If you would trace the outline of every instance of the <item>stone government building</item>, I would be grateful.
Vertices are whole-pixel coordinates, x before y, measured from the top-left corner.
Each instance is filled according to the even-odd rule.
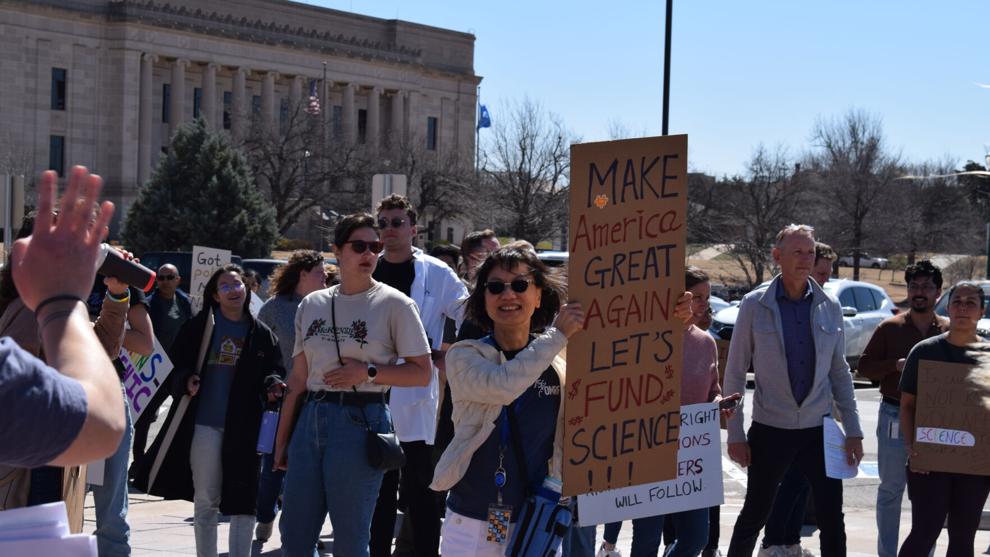
[[[345,140],[365,142],[373,149],[395,134],[404,139],[423,138],[426,150],[457,154],[469,165],[474,156],[477,87],[481,79],[473,71],[474,35],[397,20],[386,20],[280,0],[1,0],[0,5],[0,70],[8,77],[0,82],[0,160],[23,160],[23,171],[35,175],[50,167],[62,173],[72,164],[85,164],[105,178],[105,196],[118,203],[117,224],[152,171],[177,126],[201,115],[211,128],[228,130],[235,141],[244,135],[254,112],[274,124],[291,98],[306,102],[313,80],[323,79],[323,62],[327,63],[328,99],[320,99],[325,119]]]

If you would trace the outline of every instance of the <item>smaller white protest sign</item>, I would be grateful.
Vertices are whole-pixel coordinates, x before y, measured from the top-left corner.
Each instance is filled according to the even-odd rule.
[[[933,427],[916,427],[916,441],[920,442],[951,446],[970,447],[974,447],[976,443],[975,438],[972,433],[966,431]]]
[[[721,505],[724,500],[721,459],[719,408],[714,402],[682,406],[680,412],[681,419],[677,465],[678,475],[676,479],[587,494],[578,496],[578,514],[581,526],[593,525],[672,513]]]
[[[143,356],[126,350],[122,348],[119,357],[121,363],[124,367],[123,385],[133,421],[137,421],[148,403],[157,391],[165,382],[173,368],[173,364],[156,338],[154,338],[154,352],[148,356]]]
[[[192,311],[194,315],[203,307],[203,293],[206,284],[214,271],[230,263],[232,255],[231,251],[201,246],[193,246],[192,257],[192,270],[190,280],[190,294]]]
[[[825,416],[823,420],[823,437],[826,475],[830,478],[839,479],[849,479],[857,477],[859,472],[857,464],[848,464],[845,444],[846,438],[841,426],[831,417]]]

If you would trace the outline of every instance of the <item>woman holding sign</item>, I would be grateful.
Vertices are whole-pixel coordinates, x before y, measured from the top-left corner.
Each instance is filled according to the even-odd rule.
[[[691,315],[685,326],[681,390],[681,405],[719,401],[724,418],[730,418],[741,395],[735,393],[723,399],[719,383],[717,347],[713,338],[696,324],[707,319],[711,292],[710,277],[698,267],[689,266],[685,270],[685,286],[691,294]],[[690,510],[672,514],[637,519],[633,520],[633,537],[631,557],[654,557],[658,554],[665,518],[674,524],[674,539],[665,552],[665,557],[694,557],[700,554],[709,541],[709,518],[711,513],[717,520],[719,507]],[[598,553],[598,557],[619,557],[620,553],[614,548],[621,528],[621,521],[605,525],[603,546]]]
[[[959,282],[948,294],[949,332],[921,341],[908,354],[901,377],[900,423],[908,458],[907,487],[912,506],[912,527],[899,552],[900,557],[923,557],[928,555],[948,517],[949,541],[947,557],[973,556],[974,550],[974,539],[981,520],[983,506],[990,491],[990,476],[924,470],[910,462],[918,454],[912,445],[915,439],[915,416],[917,405],[919,362],[923,360],[940,362],[974,364],[974,360],[966,354],[967,348],[981,340],[977,335],[977,324],[984,313],[985,301],[981,287],[974,282]],[[990,419],[989,411],[984,419]]]
[[[447,517],[443,523],[441,553],[445,557],[472,556],[503,556],[524,502],[544,482],[561,476],[563,417],[561,389],[565,379],[565,361],[561,354],[569,338],[582,327],[584,315],[579,304],[565,304],[565,282],[531,251],[506,247],[491,254],[476,273],[476,285],[466,304],[466,316],[491,334],[483,339],[458,341],[446,354],[446,367],[453,403],[454,436],[437,465],[431,488],[438,491],[449,490]]]

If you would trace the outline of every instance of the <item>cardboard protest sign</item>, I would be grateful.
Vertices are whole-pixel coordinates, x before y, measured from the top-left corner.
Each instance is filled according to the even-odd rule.
[[[683,325],[673,314],[677,299],[684,290],[687,183],[687,135],[573,145],[571,153],[569,256],[569,298],[582,303],[587,315],[584,329],[569,340],[565,414],[563,493],[568,496],[671,479],[677,476],[677,464]]]
[[[143,412],[147,404],[158,390],[165,382],[173,368],[173,364],[156,338],[154,338],[154,352],[148,356],[144,356],[121,349],[119,358],[125,370],[123,381],[126,396],[133,421],[137,420]]]
[[[231,251],[201,246],[193,246],[192,257],[192,275],[190,279],[190,293],[192,312],[195,316],[203,306],[203,293],[205,286],[213,272],[231,262]]]
[[[578,515],[582,526],[607,523],[710,507],[720,505],[724,502],[719,425],[719,411],[716,403],[701,403],[681,407],[680,447],[677,454],[677,479],[640,485],[578,496]]]
[[[981,475],[990,475],[990,373],[972,365],[921,360],[918,366],[918,387],[915,418],[915,441],[912,447],[919,455],[911,458],[911,465],[924,470]]]

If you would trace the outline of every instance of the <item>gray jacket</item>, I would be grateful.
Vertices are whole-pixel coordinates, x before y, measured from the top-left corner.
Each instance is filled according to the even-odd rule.
[[[811,390],[800,407],[793,396],[788,375],[781,318],[776,297],[777,288],[782,288],[779,274],[768,287],[751,292],[741,302],[730,345],[726,366],[723,393],[744,392],[747,372],[752,364],[756,384],[753,405],[753,421],[781,429],[802,429],[821,426],[823,416],[831,414],[833,401],[838,408],[847,436],[862,437],[850,369],[844,355],[843,319],[840,305],[813,281],[809,280],[813,292],[811,313],[815,350],[815,375]],[[728,442],[733,443],[745,441],[743,410],[741,405],[728,424]]]

